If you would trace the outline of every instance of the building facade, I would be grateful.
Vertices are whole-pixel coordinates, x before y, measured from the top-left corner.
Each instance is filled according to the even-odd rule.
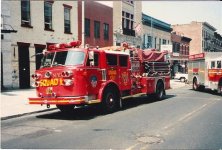
[[[142,30],[142,48],[145,49],[150,48],[154,48],[160,50],[161,50],[161,45],[171,45],[171,33],[172,29],[170,24],[164,22],[152,17],[145,14],[142,14],[142,25],[143,23]]]
[[[222,51],[221,43],[221,39],[219,36],[217,37],[214,36],[219,34],[215,34],[216,28],[206,22],[199,22],[193,21],[189,24],[181,24],[173,25],[173,31],[179,33],[183,35],[191,38],[192,40],[190,43],[190,54],[195,54],[204,52],[215,51]],[[215,48],[216,47],[218,48]]]
[[[10,5],[7,1],[3,0],[1,3],[2,7],[1,12],[1,90],[5,89],[4,88],[4,85],[8,87],[10,87],[12,84],[12,69],[13,71],[11,63],[12,57],[11,51],[9,50],[11,47],[12,38],[11,37],[14,33],[9,31],[13,30],[15,31],[11,25],[11,14],[9,9],[9,5]]]
[[[39,68],[41,63],[41,55],[37,55],[35,54],[40,53],[49,45],[55,43],[69,42],[78,39],[78,35],[77,10],[77,1],[38,1],[23,0],[19,1],[4,1],[4,5],[8,7],[7,9],[10,14],[10,18],[9,23],[18,33],[11,34],[10,40],[11,41],[4,45],[4,52],[2,53],[3,71],[2,75],[4,88],[29,88],[32,82],[30,78],[31,74],[33,74],[35,70]]]
[[[215,52],[216,51],[222,51],[222,35],[221,35],[216,32],[214,34],[213,44]]]
[[[97,46],[101,47],[114,45],[113,44],[113,8],[99,3],[94,1],[87,1],[81,2],[83,1],[78,1],[78,26],[79,26],[78,30],[79,40],[81,40],[83,44],[88,44],[91,46]],[[84,34],[84,36],[82,39],[82,34]],[[84,27],[82,28],[81,29],[83,23]],[[85,19],[82,21],[83,17]],[[83,5],[85,6],[83,8],[82,4]]]
[[[142,2],[140,1],[113,1],[113,45],[117,45],[118,46],[122,44],[120,43],[126,42],[130,44],[130,45],[134,45],[136,47],[141,47],[141,40],[142,38],[140,34],[141,27],[142,9]],[[136,28],[138,28],[138,32],[136,32]]]
[[[173,32],[171,33],[172,49],[172,53],[170,55],[171,73],[172,76],[174,76],[176,72],[187,73],[188,71],[187,65],[189,56],[190,44],[191,39],[187,37],[180,35],[175,32]]]

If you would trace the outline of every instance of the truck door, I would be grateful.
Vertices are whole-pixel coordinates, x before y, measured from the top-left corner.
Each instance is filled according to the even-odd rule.
[[[129,56],[127,55],[119,55],[119,63],[118,67],[119,66],[118,70],[119,78],[120,89],[123,90],[129,90],[131,87],[130,72],[129,65],[128,61],[129,63]]]
[[[118,58],[116,54],[106,54],[107,71],[107,78],[108,80],[112,80],[116,82],[118,85],[119,83],[119,73],[117,59]]]
[[[92,59],[88,57],[87,64],[86,63],[87,69],[86,67],[87,71],[87,81],[88,79],[87,83],[89,83],[88,86],[88,94],[91,95],[97,94],[97,92],[98,92],[101,85],[102,75],[101,76],[100,66],[99,62],[100,56],[98,52],[97,52],[93,53]]]

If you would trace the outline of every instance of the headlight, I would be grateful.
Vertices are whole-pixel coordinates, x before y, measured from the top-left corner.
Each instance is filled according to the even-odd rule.
[[[73,74],[73,72],[69,70],[67,71],[62,72],[62,76],[65,77],[71,77]]]
[[[39,79],[41,75],[39,74],[32,74],[31,77],[35,80]]]
[[[73,84],[73,80],[69,79],[64,79],[63,81],[63,85],[66,86],[71,86]]]
[[[48,72],[45,73],[45,78],[50,78],[52,74],[52,73],[48,71]]]

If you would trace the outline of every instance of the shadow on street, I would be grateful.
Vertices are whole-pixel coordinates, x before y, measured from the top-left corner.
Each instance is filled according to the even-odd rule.
[[[188,89],[196,92],[197,92],[210,94],[213,95],[221,96],[222,98],[222,95],[218,93],[216,92],[218,91],[214,91],[209,89],[203,89],[196,91],[192,89]]]
[[[110,114],[104,114],[100,109],[98,105],[93,105],[91,106],[86,106],[78,108],[75,108],[72,112],[68,113],[64,113],[60,112],[61,111],[36,116],[38,118],[44,119],[48,119],[67,120],[88,120],[101,116],[108,115]],[[175,97],[175,95],[166,95],[164,99],[160,101],[156,101],[156,99],[151,97],[144,96],[132,98],[129,98],[123,101],[122,103],[123,107],[118,111],[113,113],[119,113],[117,112],[123,111],[128,109],[137,107],[141,105],[144,105],[154,103],[159,103],[159,102],[167,100],[173,97]]]

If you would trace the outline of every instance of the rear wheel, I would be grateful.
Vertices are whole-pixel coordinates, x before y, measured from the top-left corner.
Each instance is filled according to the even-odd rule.
[[[109,88],[106,88],[103,95],[102,106],[104,112],[107,113],[111,113],[116,111],[119,105],[119,99],[121,98],[119,98],[117,90],[111,87],[107,87]]]
[[[73,112],[74,108],[74,105],[56,105],[59,110],[63,113],[69,113]]]
[[[198,90],[198,86],[199,88],[197,81],[197,79],[195,77],[193,80],[193,88],[194,90]]]
[[[155,96],[158,100],[162,100],[163,99],[165,95],[164,86],[162,82],[158,82],[156,88]]]
[[[221,79],[218,84],[218,93],[222,95],[222,79]]]

